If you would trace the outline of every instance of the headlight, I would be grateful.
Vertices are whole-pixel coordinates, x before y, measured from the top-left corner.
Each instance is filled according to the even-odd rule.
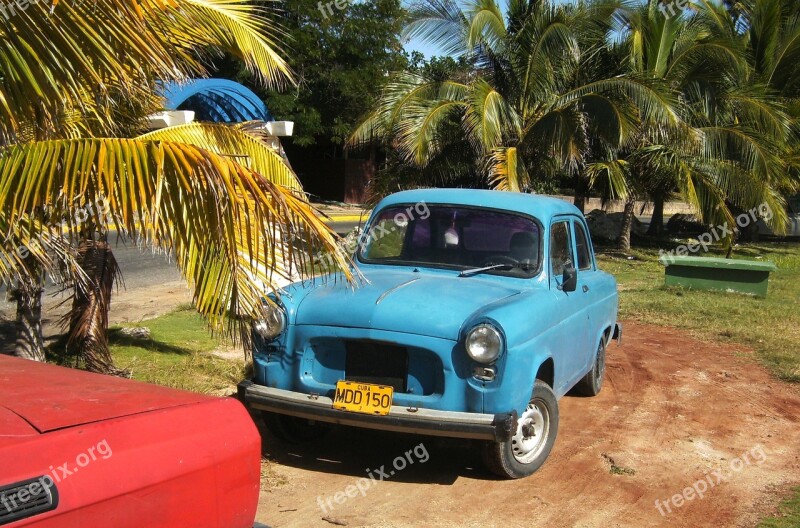
[[[265,340],[272,340],[282,333],[286,325],[286,321],[285,314],[282,308],[272,304],[266,305],[266,314],[265,318],[256,322],[253,327],[255,333]]]
[[[502,338],[497,329],[488,324],[479,324],[467,334],[466,341],[466,350],[469,356],[474,360],[481,363],[491,363],[499,356],[502,346]]]

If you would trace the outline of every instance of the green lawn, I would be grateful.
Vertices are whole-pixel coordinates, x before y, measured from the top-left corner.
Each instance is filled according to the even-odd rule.
[[[225,351],[227,347],[222,340],[212,337],[202,319],[189,307],[184,307],[164,316],[128,326],[140,326],[150,328],[151,334],[150,339],[138,339],[119,333],[119,327],[111,328],[109,338],[111,351],[117,366],[131,370],[134,379],[198,392],[218,394],[229,394],[235,391],[235,385],[246,377],[244,355],[231,354],[231,358],[221,358],[211,353],[216,350]]]
[[[800,487],[794,488],[794,495],[782,503],[779,509],[778,516],[763,519],[759,525],[759,528],[797,528],[800,524]]]
[[[718,342],[741,343],[754,349],[763,363],[779,378],[796,383],[800,381],[800,312],[797,308],[800,300],[800,244],[752,244],[735,250],[733,257],[773,261],[780,270],[771,275],[768,297],[760,298],[737,294],[692,290],[664,286],[664,267],[657,262],[659,254],[657,249],[636,249],[631,252],[632,260],[612,252],[599,252],[598,258],[601,268],[615,275],[619,283],[620,292],[620,319],[676,327],[698,338]]]

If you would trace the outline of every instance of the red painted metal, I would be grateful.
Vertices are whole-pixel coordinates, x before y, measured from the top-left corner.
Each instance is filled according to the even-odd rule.
[[[3,526],[10,528],[89,528],[93,527],[140,528],[210,527],[217,528],[253,527],[259,492],[261,440],[250,416],[236,399],[212,397],[0,356],[0,487],[46,474],[55,481],[59,497],[58,509]]]

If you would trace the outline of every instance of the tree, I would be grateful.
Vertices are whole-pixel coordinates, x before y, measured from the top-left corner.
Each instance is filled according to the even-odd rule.
[[[784,190],[787,194],[797,192],[800,179],[800,86],[800,8],[797,3],[786,0],[766,0],[762,2],[749,0],[736,3],[734,7],[737,17],[737,28],[742,32],[748,51],[754,81],[766,87],[769,92],[778,98],[785,107],[791,119],[792,130],[787,163],[793,177]]]
[[[145,117],[160,106],[154,94],[157,82],[180,81],[206,73],[207,60],[220,51],[238,55],[259,81],[269,86],[287,85],[293,77],[272,39],[282,31],[264,12],[242,0],[179,0],[175,2],[99,0],[91,4],[66,2],[33,4],[0,21],[0,36],[5,44],[0,54],[0,223],[4,237],[0,281],[17,286],[18,312],[26,324],[19,330],[18,353],[42,359],[40,328],[36,329],[42,273],[50,273],[58,281],[75,286],[69,338],[87,365],[99,370],[114,371],[104,341],[115,264],[104,237],[112,226],[125,238],[171,252],[194,291],[194,304],[213,330],[249,340],[249,323],[265,314],[264,294],[279,276],[315,269],[305,249],[334,252],[331,261],[350,273],[330,231],[314,214],[304,196],[285,184],[296,180],[287,165],[245,128],[201,126],[131,139],[113,136],[140,129]],[[106,201],[107,211],[91,205]],[[74,213],[79,209],[84,213],[79,220]]]
[[[295,134],[286,143],[300,147],[316,147],[333,150],[333,155],[341,154],[341,145],[363,111],[373,105],[375,98],[385,83],[387,73],[405,67],[406,60],[399,34],[402,28],[404,13],[399,0],[379,0],[367,2],[346,2],[341,10],[336,3],[316,0],[285,0],[269,4],[274,12],[280,14],[291,51],[290,62],[298,81],[295,89],[290,91],[267,89],[255,83],[249,73],[240,69],[238,61],[225,61],[219,65],[220,71],[228,75],[236,76],[262,96],[273,115],[295,122]]]
[[[601,2],[564,5],[547,2],[510,1],[507,20],[494,0],[471,0],[463,10],[455,0],[426,0],[413,9],[406,34],[430,40],[445,53],[457,53],[473,66],[466,79],[436,79],[408,71],[396,73],[381,95],[380,101],[350,137],[353,146],[381,140],[388,141],[408,166],[423,170],[455,143],[468,143],[488,184],[498,189],[521,191],[530,185],[529,172],[550,168],[578,173],[583,167],[592,148],[612,149],[628,141],[640,119],[677,120],[670,99],[638,78],[611,75],[596,58],[603,53],[604,39],[618,4]],[[457,134],[449,131],[455,121],[460,126]]]
[[[645,122],[637,139],[616,154],[630,160],[629,188],[651,196],[656,203],[652,225],[660,226],[659,211],[663,211],[663,201],[675,189],[708,221],[734,225],[732,209],[747,209],[766,203],[775,213],[773,220],[776,227],[786,220],[779,190],[787,182],[786,169],[781,154],[789,143],[789,121],[781,104],[758,82],[754,82],[745,58],[747,54],[736,23],[723,7],[711,2],[699,2],[694,13],[668,17],[660,8],[657,0],[645,4],[618,10],[616,31],[628,63],[629,73],[661,84],[680,100],[678,127],[655,122]],[[633,207],[627,207],[619,242],[620,249],[630,249],[629,217],[633,216]]]

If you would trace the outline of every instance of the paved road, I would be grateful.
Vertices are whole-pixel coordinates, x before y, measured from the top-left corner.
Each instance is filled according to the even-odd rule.
[[[170,262],[165,255],[154,254],[151,250],[142,250],[132,245],[126,245],[119,241],[115,233],[109,239],[114,250],[114,254],[121,268],[125,287],[130,290],[153,284],[157,284],[180,280],[181,276],[174,263]],[[8,310],[12,306],[6,302],[5,288],[0,288],[0,310]]]

